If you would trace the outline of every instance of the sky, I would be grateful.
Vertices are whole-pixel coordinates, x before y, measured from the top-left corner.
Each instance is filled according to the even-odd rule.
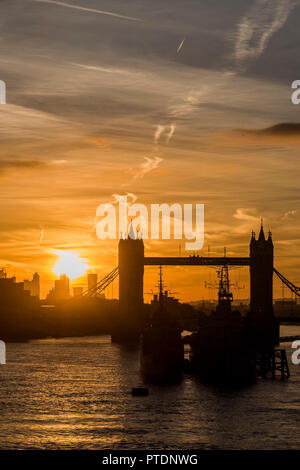
[[[0,104],[0,134],[1,144],[0,167],[0,263],[19,280],[30,278],[36,270],[41,274],[43,294],[47,292],[56,276],[53,272],[57,250],[69,250],[88,261],[91,270],[103,277],[117,265],[117,241],[96,239],[95,217],[98,204],[114,202],[117,195],[129,195],[129,201],[146,204],[175,203],[205,203],[205,244],[199,255],[222,255],[225,245],[229,256],[248,255],[251,230],[259,231],[261,217],[266,231],[272,230],[275,247],[275,266],[283,275],[300,284],[299,161],[300,127],[295,126],[290,132],[280,123],[300,123],[300,107],[291,103],[291,83],[299,78],[300,52],[299,21],[300,17],[300,0],[83,0],[0,0],[0,79],[5,81],[7,90],[6,104]],[[165,269],[166,281],[183,301],[208,298],[214,294],[204,287],[204,279],[216,278],[212,269],[179,267]],[[147,256],[178,255],[178,241],[147,241],[144,246]],[[247,297],[249,272],[243,268],[232,272],[232,277],[246,287],[233,294],[237,297]],[[157,268],[146,268],[145,293],[152,289],[157,276]],[[281,283],[275,283],[275,295],[281,296]],[[76,284],[83,285],[84,279],[77,279]]]

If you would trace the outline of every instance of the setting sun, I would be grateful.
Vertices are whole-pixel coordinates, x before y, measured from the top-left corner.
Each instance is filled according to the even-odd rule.
[[[55,250],[55,254],[59,257],[53,269],[54,273],[59,276],[65,273],[70,279],[74,279],[83,276],[89,267],[86,259],[81,258],[74,253],[68,251],[62,250]]]

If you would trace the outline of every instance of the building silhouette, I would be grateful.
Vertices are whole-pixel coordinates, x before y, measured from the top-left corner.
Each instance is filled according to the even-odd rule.
[[[66,300],[70,298],[70,296],[69,277],[64,274],[62,276],[61,274],[60,279],[54,281],[54,286],[49,292],[46,298],[47,302],[53,302],[57,301]]]
[[[82,295],[83,291],[83,287],[79,286],[75,286],[77,287],[73,287],[73,297],[78,297]]]
[[[1,305],[4,309],[6,305],[10,306],[11,305],[29,306],[36,305],[36,300],[38,300],[38,296],[30,296],[32,295],[29,289],[25,289],[24,282],[16,282],[16,277],[14,276],[9,278],[6,273],[4,269],[0,269],[0,291]],[[35,297],[35,299],[31,298]],[[39,281],[39,275],[38,278]]]
[[[34,297],[40,298],[40,277],[38,273],[35,273],[32,280],[24,280],[24,289],[25,291],[29,291],[31,296]]]
[[[87,279],[88,289],[89,291],[93,290],[96,286],[98,281],[98,275],[93,273],[91,273],[87,275]]]

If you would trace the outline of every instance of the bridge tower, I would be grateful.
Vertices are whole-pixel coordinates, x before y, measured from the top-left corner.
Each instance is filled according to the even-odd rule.
[[[273,312],[273,245],[272,236],[270,232],[266,240],[262,224],[259,236],[257,240],[253,231],[250,246],[250,316],[252,325],[254,329],[255,342],[257,347],[267,349],[271,348],[276,342],[276,338],[275,324]]]
[[[120,239],[119,244],[119,301],[121,313],[132,318],[141,313],[141,311],[143,304],[143,287],[144,265],[144,245],[143,240],[134,233],[131,224],[127,239]]]

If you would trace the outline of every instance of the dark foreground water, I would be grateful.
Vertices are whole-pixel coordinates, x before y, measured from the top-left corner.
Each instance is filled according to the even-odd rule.
[[[132,397],[130,393],[132,387],[142,383],[139,372],[137,351],[123,349],[111,343],[108,335],[103,337],[37,341],[26,344],[7,344],[7,365],[0,367],[0,449],[7,449],[221,449],[291,449],[300,447],[300,366],[291,366],[291,378],[287,381],[262,380],[257,385],[238,391],[226,392],[201,384],[196,377],[186,375],[181,384],[169,387],[151,386],[149,397]],[[283,326],[280,334],[300,334],[300,327]],[[286,345],[290,361],[290,345]]]

